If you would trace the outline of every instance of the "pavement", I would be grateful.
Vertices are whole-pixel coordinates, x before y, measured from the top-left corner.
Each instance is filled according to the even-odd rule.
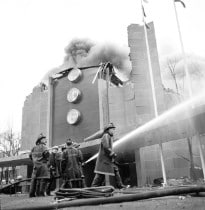
[[[205,193],[201,193],[197,195],[195,194],[189,194],[161,197],[141,200],[128,202],[114,203],[101,205],[89,206],[68,207],[60,208],[64,210],[67,209],[71,209],[76,210],[74,209],[85,210],[106,210],[104,209],[121,210],[121,209],[130,210],[142,209],[145,210],[171,210],[175,209],[184,210],[205,210]],[[20,194],[10,195],[0,194],[0,210],[14,210],[18,208],[24,209],[33,208],[40,210],[42,206],[48,206],[55,203],[54,195],[52,196],[41,197],[29,198],[28,194]],[[123,191],[116,190],[113,197],[119,197],[125,196],[131,191],[139,193],[142,192],[146,192],[153,189],[144,188],[138,189],[140,188],[133,188],[131,189],[127,189]],[[64,201],[67,202],[76,202],[86,200],[88,201],[90,199],[77,199],[73,201]],[[102,199],[107,199],[106,197]]]

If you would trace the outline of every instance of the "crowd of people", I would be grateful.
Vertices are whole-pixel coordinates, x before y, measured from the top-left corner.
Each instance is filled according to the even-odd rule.
[[[40,134],[36,141],[36,145],[31,149],[30,157],[33,162],[33,169],[29,195],[31,197],[51,195],[52,186],[55,186],[56,180],[61,177],[63,181],[60,187],[63,188],[71,188],[76,187],[81,188],[85,187],[85,183],[83,171],[82,167],[83,165],[83,156],[81,151],[78,147],[79,145],[74,142],[70,139],[67,139],[65,144],[61,147],[55,146],[50,149],[48,149],[46,145],[47,143],[46,135]],[[100,186],[105,185],[105,175],[115,176],[116,187],[120,189],[125,187],[122,183],[118,168],[114,161],[116,156],[112,149],[113,141],[113,135],[115,127],[113,123],[111,123],[105,127],[102,134],[101,143],[99,149],[99,153],[98,157],[96,161],[95,171],[95,175],[94,179],[92,183],[92,187],[96,187]]]

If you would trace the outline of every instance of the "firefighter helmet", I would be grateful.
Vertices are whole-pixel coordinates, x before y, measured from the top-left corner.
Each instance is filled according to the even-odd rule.
[[[46,136],[45,136],[41,133],[38,137],[36,141],[36,145],[38,145],[42,139],[46,138]]]
[[[110,129],[112,129],[116,128],[113,123],[109,123],[108,125],[104,127],[104,132]]]

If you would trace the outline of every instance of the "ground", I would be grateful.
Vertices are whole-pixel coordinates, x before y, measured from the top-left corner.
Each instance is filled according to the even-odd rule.
[[[148,199],[137,201],[109,204],[93,206],[72,207],[66,208],[60,208],[63,209],[73,209],[73,210],[77,209],[82,210],[100,210],[104,209],[121,210],[119,209],[132,210],[140,209],[147,210],[171,210],[175,209],[180,210],[205,210],[205,193],[200,193],[197,197],[196,194],[179,196],[169,196],[156,198]],[[39,206],[53,204],[55,201],[53,196],[30,198],[29,198],[27,194],[23,194],[9,195],[1,194],[1,206],[0,210],[15,210],[16,208],[20,208],[25,209],[29,207],[32,209],[32,207],[39,210],[42,209],[37,207]],[[122,191],[118,191],[113,195],[117,197],[123,196],[126,194],[122,194]],[[68,202],[74,202],[73,200]],[[81,198],[77,200],[82,200]]]

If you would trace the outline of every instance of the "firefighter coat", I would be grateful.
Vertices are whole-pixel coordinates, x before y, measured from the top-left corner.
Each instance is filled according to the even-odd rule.
[[[45,145],[40,143],[33,147],[31,151],[30,156],[33,162],[33,169],[32,178],[42,178],[42,179],[46,178],[50,178],[50,175],[48,165],[49,152],[46,146]]]
[[[62,176],[62,166],[61,168],[62,160],[62,156],[63,152],[57,152],[56,155],[56,163],[59,176]]]
[[[62,165],[61,163],[62,168],[62,172],[63,178],[68,180],[77,178],[81,178],[82,174],[81,167],[81,163],[83,162],[83,158],[82,153],[80,150],[75,148],[71,145],[63,152],[62,157]]]
[[[105,133],[102,138],[101,140],[101,144],[100,145],[98,157],[96,163],[95,169],[95,173],[101,174],[114,176],[114,163],[112,161],[111,153],[113,153],[112,148],[113,141],[111,136],[107,133]]]
[[[58,162],[58,153],[55,153],[51,152],[49,158],[48,165],[50,172],[51,178],[58,177],[59,177]]]

